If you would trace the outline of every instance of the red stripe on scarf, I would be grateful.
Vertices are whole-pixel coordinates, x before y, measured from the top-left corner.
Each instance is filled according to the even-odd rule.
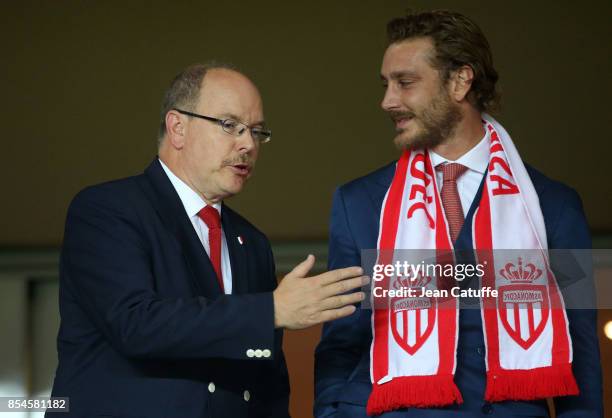
[[[400,214],[402,195],[408,169],[409,152],[405,151],[398,162],[392,183],[384,205],[385,210],[381,222],[384,226],[382,229],[383,233],[380,238],[379,247],[380,251],[378,264],[386,265],[392,263],[393,253]],[[373,354],[374,364],[373,380],[375,384],[382,378],[387,375],[388,369],[388,325],[390,311],[387,309],[383,309],[374,301],[371,308],[374,310],[374,332],[376,336],[383,343],[374,346]],[[386,275],[380,283],[383,289],[389,289],[389,279]]]

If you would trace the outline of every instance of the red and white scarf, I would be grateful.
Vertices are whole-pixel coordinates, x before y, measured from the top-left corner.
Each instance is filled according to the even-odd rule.
[[[488,132],[490,155],[482,196],[473,220],[472,235],[477,262],[485,266],[481,284],[499,290],[498,298],[486,297],[481,299],[481,314],[483,319],[486,350],[487,379],[485,397],[486,401],[527,400],[578,394],[578,388],[571,370],[572,348],[563,301],[548,261],[546,232],[537,194],[513,142],[502,126],[489,115],[483,114],[485,128]],[[367,406],[368,415],[373,415],[405,407],[436,407],[462,402],[462,396],[453,380],[457,362],[456,353],[458,337],[458,299],[446,299],[444,307],[440,307],[440,300],[430,299],[430,309],[419,309],[422,305],[403,303],[396,298],[385,301],[382,310],[379,302],[373,301],[372,327],[374,337],[371,348],[371,376],[373,387]],[[378,243],[380,265],[395,263],[394,249],[453,250],[434,172],[427,150],[406,150],[398,161],[395,174],[382,206]],[[492,253],[491,249],[525,249],[528,260],[518,260]],[[391,289],[398,278],[393,275],[371,285]],[[516,300],[521,295],[532,295],[525,303],[509,303]],[[446,286],[440,281],[455,281],[451,278],[437,278],[438,289]]]

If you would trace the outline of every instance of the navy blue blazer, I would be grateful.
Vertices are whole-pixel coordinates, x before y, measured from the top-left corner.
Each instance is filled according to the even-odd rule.
[[[371,389],[370,376],[371,310],[359,308],[354,314],[346,318],[325,324],[315,357],[315,416],[319,418],[328,417],[343,418],[367,417],[365,408]],[[485,352],[480,311],[476,309],[460,310],[459,328],[458,359],[455,381],[463,396],[464,404],[442,408],[420,409],[410,408],[383,414],[384,418],[402,418],[423,417],[448,418],[489,416],[498,417],[523,416],[548,417],[547,401],[486,403],[484,399],[485,385]],[[334,195],[330,229],[329,256],[329,268],[333,269],[361,264],[361,249],[376,249],[379,227],[379,217],[383,199],[395,172],[395,162],[372,173],[340,187]],[[599,349],[596,328],[596,310],[567,310],[573,346],[573,369],[581,395],[554,399],[558,418],[593,418],[602,416],[602,385]],[[568,249],[591,248],[591,239],[579,196],[574,190],[545,176],[527,165],[528,172],[538,195],[545,222],[549,248]],[[471,220],[482,194],[479,190],[455,245],[456,248],[472,249],[471,234]]]
[[[272,293],[277,284],[271,247],[265,235],[227,206],[222,207],[222,226],[227,240],[232,271],[233,295],[223,295],[211,263],[173,186],[156,158],[144,174],[87,188],[76,196],[69,207],[60,264],[60,305],[61,323],[57,343],[59,362],[51,396],[70,398],[70,414],[47,412],[46,417],[114,417],[173,418],[236,417],[288,417],[289,382],[282,347],[282,331],[274,329],[274,311]],[[255,357],[248,350],[267,350],[272,355]]]

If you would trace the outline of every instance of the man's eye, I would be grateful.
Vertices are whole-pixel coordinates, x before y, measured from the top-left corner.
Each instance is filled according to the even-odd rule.
[[[405,80],[401,80],[397,83],[401,86],[399,87],[406,87],[411,85],[412,83],[412,81]]]
[[[233,130],[234,129],[237,127],[237,122],[233,120],[229,119],[224,121],[223,120],[223,124],[224,128]]]
[[[260,140],[264,139],[266,135],[263,133],[261,128],[253,128],[251,131],[252,135],[255,139]]]

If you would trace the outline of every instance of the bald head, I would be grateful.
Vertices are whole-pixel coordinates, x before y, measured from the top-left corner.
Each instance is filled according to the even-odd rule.
[[[186,68],[175,76],[165,93],[161,108],[161,117],[158,135],[158,141],[160,145],[167,132],[166,119],[167,113],[172,109],[177,108],[189,111],[195,111],[199,98],[202,93],[203,83],[206,76],[210,71],[225,70],[220,72],[234,73],[252,84],[249,79],[232,65],[213,61],[208,63],[200,64],[194,64]]]
[[[199,98],[196,107],[196,113],[204,112],[213,113],[216,118],[225,119],[229,118],[244,122],[250,121],[249,125],[258,125],[263,123],[262,105],[260,93],[251,80],[241,73],[234,70],[220,68],[216,68],[208,71],[202,81]]]

